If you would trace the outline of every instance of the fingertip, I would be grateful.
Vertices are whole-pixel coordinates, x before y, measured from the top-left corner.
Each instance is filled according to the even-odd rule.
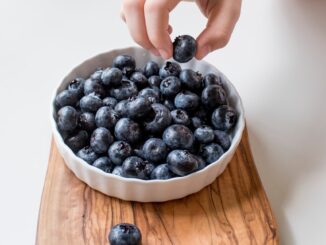
[[[211,48],[207,45],[203,46],[197,50],[196,55],[195,54],[196,59],[201,60],[211,52]]]

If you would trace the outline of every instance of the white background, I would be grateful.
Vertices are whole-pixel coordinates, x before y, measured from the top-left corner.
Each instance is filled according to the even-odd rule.
[[[252,148],[257,167],[278,221],[283,244],[326,244],[325,230],[326,208],[326,113],[325,105],[326,87],[326,0],[272,0],[258,1],[248,0],[243,3],[242,16],[231,41],[227,48],[209,55],[206,59],[224,72],[237,87],[244,101]],[[119,19],[120,1],[112,0],[0,0],[0,191],[1,195],[0,208],[0,244],[34,244],[39,206],[47,164],[50,138],[49,111],[50,96],[56,85],[70,69],[85,59],[104,51],[115,48],[134,45],[124,25]],[[174,34],[189,34],[196,36],[204,26],[205,22],[198,9],[191,3],[182,3],[171,16],[171,22],[174,27]]]

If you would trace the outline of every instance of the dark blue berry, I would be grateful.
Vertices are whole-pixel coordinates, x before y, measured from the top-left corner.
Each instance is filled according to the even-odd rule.
[[[90,146],[87,146],[81,149],[77,152],[77,156],[85,161],[89,164],[92,164],[98,157],[98,156]]]
[[[129,118],[135,119],[140,118],[146,115],[151,109],[151,102],[146,98],[141,96],[137,96],[139,97],[136,97],[129,99],[127,105],[126,103],[127,109],[127,114]]]
[[[116,111],[113,109],[107,106],[102,106],[104,107],[99,108],[95,116],[95,120],[97,128],[98,127],[104,127],[109,129],[114,127],[119,117]]]
[[[174,103],[177,109],[183,109],[187,111],[194,111],[198,106],[200,102],[200,99],[197,94],[194,93],[189,91],[181,91],[181,92],[177,94],[174,100]]]
[[[216,75],[212,73],[208,73],[210,74],[205,75],[203,79],[204,86],[206,87],[210,85],[214,85],[223,86],[223,85],[221,77]]]
[[[198,117],[193,117],[192,116],[191,121],[193,128],[196,128],[194,129],[198,128],[204,124],[204,122]]]
[[[148,83],[151,88],[154,88],[152,87],[157,88],[155,87],[159,88],[160,86],[160,84],[162,80],[159,76],[155,75],[148,78]]]
[[[237,114],[235,110],[231,107],[227,105],[224,105],[219,107],[212,113],[212,117],[211,119],[212,123],[215,128],[215,129],[225,131],[230,130],[235,124],[237,120]]]
[[[145,121],[144,126],[146,131],[150,133],[157,133],[162,132],[165,128],[171,124],[172,120],[172,118],[169,109],[165,106],[161,104],[157,103],[153,103],[151,106],[154,115],[152,117],[148,117]]]
[[[132,155],[132,150],[131,146],[126,142],[122,141],[115,141],[109,148],[108,153],[109,157],[113,163],[117,165],[121,165],[126,158]]]
[[[142,97],[146,98],[152,103],[158,103],[160,99],[160,93],[158,89],[148,88],[144,88],[146,89],[141,90],[138,95]]]
[[[119,117],[123,117],[127,116],[127,106],[128,100],[121,100],[121,101],[117,103],[114,109],[117,113]]]
[[[118,103],[116,99],[112,97],[107,97],[103,99],[103,106],[108,106],[113,109],[116,105]]]
[[[184,176],[189,174],[197,170],[198,168],[198,159],[192,154],[186,150],[173,150],[168,154],[167,159],[168,166],[170,170],[171,171],[175,174],[180,176]]]
[[[162,139],[156,138],[149,138],[145,143],[142,148],[144,158],[149,161],[156,162],[156,163],[164,161],[168,152],[167,146],[166,145],[163,141]]]
[[[98,127],[100,128],[95,129],[91,136],[90,143],[91,146],[95,153],[102,154],[107,152],[110,145],[113,143],[114,139],[112,135],[109,130],[103,127]]]
[[[76,92],[78,96],[79,100],[84,94],[84,86],[85,80],[82,78],[76,78],[70,82],[68,86],[68,90],[71,91]]]
[[[219,145],[215,143],[210,143],[212,144],[205,145],[202,149],[202,156],[206,163],[209,164],[210,164],[216,161],[222,156],[224,152],[222,147]]]
[[[143,69],[144,71],[144,75],[148,78],[152,76],[160,74],[159,73],[159,66],[156,62],[152,61],[150,61],[146,63]]]
[[[97,168],[98,168],[107,173],[110,173],[112,170],[114,166],[110,160],[109,158],[104,156],[105,157],[101,157],[94,161],[94,163],[92,165]]]
[[[201,143],[209,143],[213,141],[215,136],[214,133],[213,129],[211,127],[207,126],[204,125],[199,127],[195,130],[194,135],[197,141]]]
[[[196,72],[190,69],[185,69],[181,71],[179,75],[179,78],[183,86],[187,89],[197,92],[201,89],[202,83],[202,75],[198,72]]]
[[[206,164],[203,158],[199,156],[195,155],[194,155],[198,161],[198,170],[200,170],[206,167]]]
[[[89,141],[89,136],[87,132],[88,131],[82,130],[76,134],[67,139],[66,140],[65,142],[72,151],[75,152],[79,151],[79,150],[87,145]]]
[[[116,57],[115,57],[113,61],[113,67],[119,68],[123,73],[124,74],[128,76],[135,70],[136,65],[135,60],[132,56],[126,55],[120,55]]]
[[[181,71],[181,67],[178,63],[170,61],[168,61],[160,68],[159,72],[159,76],[163,79],[167,77],[172,76],[178,77]]]
[[[55,104],[58,109],[63,107],[66,106],[76,106],[77,103],[79,98],[78,99],[78,95],[76,91],[66,90],[64,90],[59,93],[58,94],[55,99]]]
[[[89,112],[84,112],[79,115],[78,127],[81,129],[86,130],[88,132],[92,132],[94,131],[96,127],[95,118],[94,114]]]
[[[169,179],[174,177],[174,175],[170,170],[168,166],[168,164],[161,164],[156,167],[155,167],[150,176],[151,179],[159,179],[164,180]]]
[[[139,157],[135,156],[132,156],[125,159],[122,165],[123,175],[125,177],[130,178],[147,179],[147,176],[146,163],[144,160]]]
[[[130,76],[130,80],[136,84],[138,88],[143,88],[147,86],[148,85],[148,81],[145,75],[140,72],[135,72]]]
[[[94,93],[98,95],[102,98],[104,97],[106,93],[104,88],[100,81],[99,80],[87,79],[84,84],[84,94],[87,95],[93,93]]]
[[[96,112],[103,104],[102,100],[101,100],[97,94],[92,93],[92,94],[85,95],[85,96],[81,98],[80,103],[80,107],[82,112]]]
[[[189,61],[195,56],[197,49],[197,44],[196,40],[192,37],[188,35],[184,35],[176,37],[173,43],[173,58],[177,61],[181,63],[185,63]]]
[[[194,142],[194,138],[193,134],[189,128],[183,125],[175,124],[170,126],[164,131],[164,132],[162,137],[164,142],[172,149],[190,149],[192,146]]]
[[[209,85],[203,89],[201,97],[202,104],[206,106],[209,109],[214,109],[221,105],[223,105],[227,104],[227,98],[226,94],[224,90],[221,86],[215,85]]]
[[[113,227],[112,228],[109,234],[109,241],[111,245],[140,245],[142,236],[140,231],[136,226],[132,224],[122,223],[123,224],[118,224]]]
[[[221,146],[224,150],[225,151],[226,151],[230,148],[231,144],[230,136],[229,136],[226,132],[218,130],[214,130],[215,140],[215,142]]]
[[[112,169],[112,174],[115,175],[119,176],[123,176],[122,171],[122,166],[115,166],[113,170]]]
[[[173,76],[168,76],[170,77],[166,77],[161,83],[160,86],[160,90],[163,95],[167,97],[172,97],[176,95],[181,89],[181,83],[179,79],[177,77]]]
[[[99,67],[92,75],[91,73],[90,79],[99,81],[100,83],[101,81],[101,77],[103,70],[103,69]]]
[[[73,107],[69,106],[64,106],[66,107],[62,107],[58,112],[57,123],[59,129],[63,131],[72,131],[77,128],[78,122],[78,114],[76,110]]]
[[[186,111],[180,109],[176,109],[176,110],[171,111],[171,115],[174,123],[177,124],[189,125],[190,123],[190,119]]]
[[[165,101],[164,99],[163,105],[164,105],[171,111],[175,109],[175,106],[173,101],[168,99],[166,99]]]
[[[139,124],[128,118],[122,118],[116,123],[114,133],[115,131],[115,137],[119,140],[126,141],[129,143],[136,143],[142,138],[141,131]]]
[[[122,74],[121,70],[117,68],[113,67],[114,68],[108,68],[103,71],[101,75],[102,83],[107,86],[118,86],[122,80],[123,75]]]
[[[118,100],[124,100],[137,95],[138,92],[137,87],[132,81],[125,79],[123,79],[118,87],[112,88],[110,91],[110,95]]]
[[[150,179],[150,176],[153,170],[154,170],[156,166],[154,164],[147,161],[145,161],[146,164],[145,169],[146,175],[146,179]]]

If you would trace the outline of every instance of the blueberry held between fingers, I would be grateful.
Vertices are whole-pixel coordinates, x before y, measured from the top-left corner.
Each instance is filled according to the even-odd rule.
[[[115,98],[111,97],[107,97],[103,99],[103,106],[108,106],[112,108],[114,108],[118,102],[117,101]]]
[[[123,79],[120,84],[120,85],[110,90],[110,95],[118,100],[124,100],[137,95],[138,91],[137,87],[134,82],[131,81],[126,79]]]
[[[204,160],[205,160],[207,164],[210,164],[216,161],[222,156],[224,152],[222,147],[219,145],[215,143],[210,143],[212,144],[205,145],[202,150],[202,156]]]
[[[155,75],[153,76],[152,76],[148,78],[148,82],[149,86],[153,88],[154,87],[158,87],[159,89],[160,85],[160,84],[162,80],[159,76]]]
[[[135,72],[130,76],[130,80],[135,83],[138,88],[143,88],[147,86],[148,85],[148,81],[145,75],[140,72]]]
[[[135,70],[136,64],[135,60],[132,56],[126,55],[118,55],[118,56],[114,58],[113,63],[113,67],[119,68],[123,73],[124,74],[128,76]]]
[[[77,112],[73,107],[69,106],[64,106],[66,107],[62,107],[58,112],[57,123],[59,129],[63,131],[72,131],[77,128],[78,122],[78,114]]]
[[[159,73],[159,69],[160,69],[158,64],[157,63],[153,61],[150,61],[146,63],[143,69],[144,71],[144,75],[148,78],[152,76],[160,74]]]
[[[160,68],[159,72],[159,76],[163,79],[167,77],[172,76],[178,77],[181,71],[181,67],[178,63],[170,61],[168,61]]]
[[[227,99],[226,94],[224,90],[221,86],[215,85],[210,85],[206,87],[205,87],[202,92],[201,99],[202,104],[206,106],[209,109],[213,109],[218,107],[218,106],[227,104]]]
[[[180,176],[184,176],[189,174],[197,170],[198,168],[198,159],[192,154],[186,150],[173,150],[168,154],[167,159],[168,166],[171,171],[175,174]]]
[[[215,129],[225,131],[230,130],[235,124],[237,120],[237,114],[235,110],[231,107],[227,105],[224,105],[219,107],[212,113],[212,117],[211,119],[212,123],[215,128]]]
[[[121,165],[126,158],[132,155],[132,149],[131,147],[127,142],[123,141],[115,141],[109,148],[108,153],[109,157],[113,163],[117,165]]]
[[[125,141],[129,143],[137,143],[141,138],[141,130],[139,124],[132,120],[128,118],[122,118],[116,123],[114,133],[116,138],[119,140]]]
[[[122,165],[123,175],[125,177],[130,178],[147,179],[147,176],[146,163],[144,160],[139,157],[135,156],[132,156],[125,159]]]
[[[109,234],[109,241],[111,245],[140,245],[142,236],[140,230],[134,225],[133,224],[121,223],[122,224],[118,224],[113,227],[112,228]]]
[[[118,86],[120,83],[122,79],[123,75],[120,69],[113,67],[112,68],[108,68],[103,71],[101,75],[102,83],[107,86]]]
[[[98,95],[102,98],[104,97],[106,93],[104,88],[100,81],[91,79],[87,79],[84,84],[84,94],[87,95],[93,93],[97,94]]]
[[[87,146],[81,149],[77,152],[77,156],[85,161],[89,164],[92,164],[98,157],[98,156],[90,146]]]
[[[194,93],[189,91],[181,91],[181,92],[177,94],[174,100],[174,105],[175,103],[176,108],[181,109],[188,111],[194,111],[198,106],[200,102],[200,99],[197,94]]]
[[[96,127],[95,118],[94,114],[89,112],[84,112],[79,115],[78,126],[79,128],[87,131],[88,132],[92,132],[94,131]]]
[[[202,83],[202,75],[198,72],[196,72],[190,69],[185,69],[181,71],[179,75],[179,78],[183,86],[188,89],[193,91],[198,92],[199,89],[201,89]]]
[[[213,141],[215,136],[212,128],[208,126],[200,126],[195,130],[194,135],[197,141],[201,143],[209,143]]]
[[[101,157],[94,161],[94,163],[92,165],[97,168],[98,168],[107,173],[110,173],[112,170],[114,166],[110,160],[109,158],[104,156],[105,157]]]
[[[77,152],[78,151],[87,145],[89,141],[89,135],[85,130],[81,130],[76,134],[68,138],[65,142],[68,146],[73,152]]]
[[[79,97],[78,99],[78,95],[76,91],[66,90],[64,90],[59,93],[58,94],[55,99],[55,106],[56,104],[57,108],[61,108],[65,106],[74,106],[77,104]]]
[[[167,146],[166,145],[163,141],[162,139],[156,138],[149,138],[145,143],[142,148],[143,154],[145,159],[149,161],[156,162],[160,162],[164,161],[168,152]]]
[[[114,139],[112,135],[109,130],[103,127],[98,127],[100,128],[95,129],[91,136],[90,143],[91,146],[95,153],[96,152],[98,154],[102,154],[107,152],[110,145],[113,143]]]
[[[97,112],[96,113],[95,118],[96,126],[99,127],[104,127],[109,129],[113,128],[118,120],[119,117],[116,111],[111,108],[107,106],[102,106],[104,107],[99,108]]]
[[[169,126],[164,132],[162,137],[164,142],[172,149],[190,149],[192,146],[194,142],[194,136],[190,129],[183,125],[176,124]]]
[[[136,97],[129,99],[126,105],[127,107],[127,115],[131,118],[133,119],[140,118],[146,115],[151,109],[151,102],[146,98],[141,96],[137,96],[139,97]]]
[[[176,110],[171,111],[171,115],[174,123],[177,124],[189,125],[190,123],[190,119],[186,111],[180,109],[176,109]]]
[[[164,180],[169,179],[174,177],[174,175],[170,170],[168,166],[168,164],[161,164],[157,166],[156,166],[152,172],[150,176],[151,179],[159,179]]]
[[[92,94],[85,95],[85,96],[81,98],[80,103],[80,107],[82,112],[96,112],[103,104],[102,100],[101,100],[97,94],[92,93]]]
[[[85,80],[82,78],[76,78],[70,82],[68,86],[68,90],[71,91],[76,92],[78,96],[78,98],[81,98],[83,96],[84,92],[84,86]]]
[[[216,130],[214,130],[215,140],[215,142],[221,146],[224,150],[225,151],[226,151],[230,148],[231,144],[230,136],[224,131]]]
[[[173,58],[177,61],[181,63],[184,63],[189,61],[195,56],[197,49],[197,44],[196,40],[192,37],[188,35],[181,35],[183,36],[179,36],[174,40],[173,45]]]
[[[204,86],[206,87],[210,85],[214,85],[223,86],[223,85],[221,77],[216,75],[212,73],[208,73],[210,74],[205,75],[203,79]]]
[[[152,107],[153,115],[152,117],[148,117],[145,122],[144,125],[145,130],[150,133],[157,133],[162,132],[165,128],[171,124],[172,120],[172,118],[169,109],[165,106],[161,104],[158,103],[154,103],[150,106]]]
[[[112,174],[115,175],[119,176],[123,176],[122,171],[123,171],[121,166],[115,166],[113,170],[112,169]]]
[[[167,77],[163,80],[162,81],[160,85],[160,90],[163,95],[167,97],[172,97],[176,95],[181,89],[181,83],[179,79],[177,77],[173,76],[168,76],[170,77]]]

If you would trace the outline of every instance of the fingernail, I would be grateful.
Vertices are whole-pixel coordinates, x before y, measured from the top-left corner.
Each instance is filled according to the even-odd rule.
[[[160,54],[164,59],[168,59],[169,57],[169,55],[167,51],[162,49],[160,49],[158,50]]]
[[[160,56],[160,53],[155,49],[150,49],[149,51],[156,56]]]

